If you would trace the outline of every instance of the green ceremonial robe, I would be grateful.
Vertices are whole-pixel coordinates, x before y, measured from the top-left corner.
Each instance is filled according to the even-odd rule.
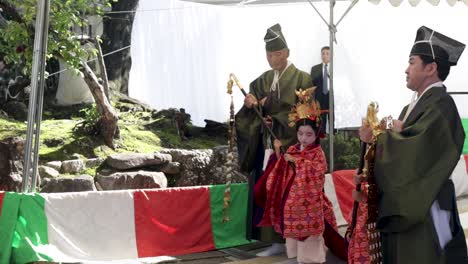
[[[390,132],[382,134],[378,137],[376,153],[375,174],[377,184],[380,190],[379,201],[379,212],[377,226],[382,231],[382,241],[384,260],[384,264],[413,264],[417,263],[432,264],[440,264],[444,263],[457,264],[467,263],[467,249],[463,229],[460,224],[455,197],[453,182],[449,179],[461,155],[465,136],[461,121],[454,101],[446,92],[446,87],[433,87],[422,96],[404,123],[402,132]],[[451,212],[450,228],[454,238],[442,249],[429,211],[435,199],[439,202],[440,208]],[[402,120],[409,106],[403,109],[399,119]]]
[[[235,118],[240,167],[241,171],[250,174],[249,181],[249,201],[247,218],[247,239],[256,239],[267,242],[279,242],[283,240],[275,234],[273,230],[269,227],[258,229],[252,222],[254,213],[257,209],[253,201],[253,187],[261,175],[263,162],[264,151],[269,134],[266,128],[263,127],[261,119],[256,115],[255,111],[244,106],[240,109]],[[301,88],[305,89],[312,86],[312,81],[309,74],[298,69],[292,63],[284,72],[279,81],[279,93],[271,92],[270,89],[274,76],[274,71],[270,70],[265,72],[250,84],[250,93],[260,100],[266,97],[268,98],[264,106],[258,108],[264,117],[271,116],[273,120],[272,130],[275,134],[282,142],[286,149],[297,142],[297,138],[295,128],[288,127],[288,115],[297,101],[295,91]]]

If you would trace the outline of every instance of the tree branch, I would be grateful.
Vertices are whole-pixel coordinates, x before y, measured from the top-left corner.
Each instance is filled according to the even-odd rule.
[[[95,44],[97,48],[98,52],[97,55],[98,59],[98,63],[100,67],[102,82],[103,80],[103,86],[105,94],[109,101],[110,101],[110,92],[108,79],[107,72],[104,60],[102,51],[101,46],[99,42],[98,38],[95,39]]]

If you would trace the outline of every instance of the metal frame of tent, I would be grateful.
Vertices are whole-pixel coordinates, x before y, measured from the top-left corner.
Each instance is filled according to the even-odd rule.
[[[34,49],[31,79],[31,92],[29,101],[27,129],[24,166],[23,171],[23,184],[22,188],[23,192],[34,192],[36,187],[37,177],[38,156],[40,127],[42,118],[44,91],[46,58],[49,22],[50,0],[37,0],[37,12],[35,30]],[[29,180],[31,177],[31,183],[29,186]]]

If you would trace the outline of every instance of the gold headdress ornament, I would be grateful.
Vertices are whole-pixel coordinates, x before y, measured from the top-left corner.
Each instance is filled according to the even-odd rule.
[[[288,115],[289,125],[291,127],[295,126],[297,121],[303,119],[309,119],[317,122],[317,125],[320,121],[320,115],[328,111],[320,109],[320,104],[315,100],[311,100],[312,96],[315,91],[316,87],[311,87],[304,90],[300,89],[296,92],[298,99],[298,103],[291,109],[291,113]]]

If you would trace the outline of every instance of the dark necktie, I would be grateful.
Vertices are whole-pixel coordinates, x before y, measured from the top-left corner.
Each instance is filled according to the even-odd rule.
[[[326,63],[324,66],[323,82],[323,86],[322,88],[323,94],[327,94],[328,92],[328,68]]]

